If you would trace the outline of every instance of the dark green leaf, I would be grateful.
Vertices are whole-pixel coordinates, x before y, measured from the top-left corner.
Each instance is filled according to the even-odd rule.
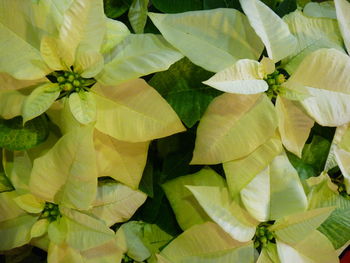
[[[150,80],[150,85],[154,87],[168,102],[173,108],[187,127],[192,127],[201,117],[209,104],[214,98],[223,93],[203,84],[202,82],[210,78],[213,74],[213,73],[206,71],[190,62],[186,57],[173,65],[166,71],[158,73]]]
[[[11,183],[6,176],[5,173],[0,171],[0,193],[3,192],[11,191],[15,189],[14,188]]]
[[[333,246],[337,249],[341,247],[347,242],[349,241],[350,235],[350,201],[348,200],[349,205],[347,209],[336,209],[330,216],[318,229],[321,232],[332,242]]]
[[[301,159],[291,153],[288,152],[287,155],[291,163],[297,171],[301,179],[305,180],[310,177],[317,176],[324,170],[324,168],[330,147],[331,143],[323,137],[315,135],[312,139],[311,143],[305,145],[303,150]]]
[[[38,145],[46,140],[49,134],[49,125],[46,116],[42,115],[29,121],[23,126],[22,121],[22,117],[16,117],[12,119],[8,120],[0,119],[0,147],[10,150],[24,150],[29,149]]]
[[[308,164],[314,168],[319,173],[323,171],[326,162],[330,147],[331,143],[327,140],[322,137],[318,136],[313,136],[311,143],[305,145],[302,154],[302,159],[304,163]]]
[[[152,0],[153,5],[160,11],[166,13],[178,13],[195,10],[201,10],[203,6],[203,0],[156,0]]]
[[[128,10],[132,3],[132,0],[104,0],[104,6],[105,14],[110,18],[116,18],[120,16],[126,12]]]
[[[232,8],[236,9],[241,10],[241,6],[240,5],[239,0],[203,0],[203,9],[207,9],[222,8]]]
[[[277,7],[275,11],[280,17],[282,17],[297,9],[297,5],[296,0],[284,0],[284,1],[280,3]]]
[[[142,178],[139,187],[139,189],[148,195],[148,196],[153,198],[154,197],[153,182],[153,167],[151,163],[152,162],[147,162],[146,166],[143,172]]]

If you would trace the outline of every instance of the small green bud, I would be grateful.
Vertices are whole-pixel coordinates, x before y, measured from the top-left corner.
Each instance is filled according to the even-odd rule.
[[[272,87],[271,87],[273,91],[277,92],[279,88],[279,85],[272,85]]]
[[[274,237],[272,233],[270,232],[268,232],[267,236],[268,240],[272,240]]]
[[[59,76],[57,79],[58,83],[63,83],[67,80],[62,76]]]
[[[50,213],[48,212],[50,211],[45,211],[42,215],[42,217],[46,218],[47,217],[48,217]]]
[[[265,236],[264,236],[260,238],[260,242],[264,245],[267,244],[268,240]]]
[[[65,72],[64,75],[65,79],[66,78],[71,74],[69,72]]]
[[[255,240],[254,243],[254,248],[258,248],[260,246],[260,242],[257,240]]]
[[[70,83],[66,83],[65,85],[64,83],[63,90],[65,91],[69,91],[73,89],[73,85]]]
[[[49,203],[48,206],[48,208],[52,209],[54,206],[52,203]]]
[[[54,216],[58,215],[58,211],[57,210],[53,210],[51,211],[50,212],[50,216]]]
[[[80,81],[75,79],[73,82],[73,86],[78,87],[82,84],[81,83]]]
[[[68,77],[68,81],[71,82],[72,82],[76,79],[75,78],[74,74],[70,74]]]
[[[272,85],[276,84],[275,79],[267,79],[267,81],[268,85]]]
[[[281,84],[285,82],[286,80],[285,76],[283,74],[279,74],[275,79],[277,84]]]

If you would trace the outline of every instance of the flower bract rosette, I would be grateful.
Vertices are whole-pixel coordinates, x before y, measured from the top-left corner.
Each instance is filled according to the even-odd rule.
[[[298,177],[293,177],[290,181],[281,179],[279,184],[277,177],[285,175],[282,170],[277,172],[271,171],[270,179],[277,187],[271,188],[271,192],[255,188],[248,185],[243,191],[243,199],[246,191],[250,192],[249,200],[246,199],[242,206],[238,203],[238,199],[232,199],[226,186],[218,186],[215,172],[204,171],[196,174],[180,177],[166,183],[164,187],[178,220],[184,217],[185,211],[191,210],[198,220],[191,225],[185,225],[185,233],[191,233],[192,229],[200,227],[196,224],[202,224],[208,221],[207,215],[213,221],[233,239],[241,242],[241,246],[247,246],[253,255],[252,239],[255,246],[260,252],[258,262],[338,262],[337,255],[330,241],[316,229],[328,218],[334,207],[328,207],[316,209],[307,209],[308,204]],[[164,251],[164,258],[170,262],[176,262],[175,255],[185,258],[190,257],[191,250],[184,254],[180,253],[181,247],[196,246],[196,238],[192,237],[182,243],[180,234],[178,238],[181,243],[173,246],[169,245]],[[199,178],[205,174],[208,178],[212,177],[212,184],[207,182],[202,187]],[[275,159],[271,169],[277,169],[273,166],[285,166],[283,159]],[[203,255],[194,257],[204,258],[217,256],[219,261],[221,254],[212,255],[203,253]],[[309,249],[316,241],[318,248],[322,247],[322,256],[319,251]],[[293,190],[288,194],[288,187],[293,183],[298,186],[290,188],[298,189],[299,195]],[[266,207],[268,212],[266,217],[262,217],[260,212],[261,207]],[[264,205],[264,199],[258,194],[265,191],[268,202]],[[247,256],[241,259],[242,262],[254,262]],[[198,184],[187,185],[187,183],[193,183],[196,176]],[[259,187],[263,188],[267,185],[259,183]],[[282,196],[278,195],[279,191],[286,194]],[[254,196],[253,190],[259,193]],[[202,216],[204,211],[207,217]],[[255,180],[260,180],[258,175]]]
[[[220,34],[224,34],[228,39],[234,35],[236,30],[240,30],[241,22],[229,18],[235,14],[221,10],[211,17],[204,12],[199,11],[173,15],[149,14],[152,20],[163,34],[165,38],[187,56],[195,63],[205,68],[218,73],[203,83],[225,92],[240,94],[251,94],[264,93],[276,103],[275,110],[265,104],[264,108],[258,103],[252,104],[248,108],[245,96],[232,96],[225,94],[213,101],[200,122],[192,164],[211,164],[224,162],[244,157],[266,141],[273,135],[277,124],[285,147],[290,151],[299,156],[313,124],[313,118],[322,125],[333,126],[344,120],[338,120],[340,116],[334,116],[334,122],[327,121],[326,109],[319,118],[313,110],[308,110],[312,107],[310,99],[321,105],[320,96],[326,88],[314,84],[315,94],[306,89],[307,84],[304,76],[300,78],[300,73],[293,79],[298,78],[298,89],[295,83],[287,80],[296,70],[307,55],[321,48],[335,48],[339,50],[339,54],[344,51],[342,45],[342,39],[336,20],[331,18],[309,17],[298,10],[293,12],[281,19],[268,7],[260,1],[242,1],[241,5],[247,17],[247,21],[255,31],[256,35],[250,31],[244,36],[251,37],[250,43],[235,38],[226,46],[216,44],[218,49],[225,50],[238,45],[241,50],[250,46],[256,47],[257,54],[261,54],[258,48],[262,42],[266,49],[268,58],[264,58],[259,62],[251,56],[242,59],[235,57],[230,64],[226,63],[224,68],[209,68],[210,64],[201,62],[196,56],[204,57],[204,50],[209,54],[213,54],[204,43],[208,42],[215,46],[211,41]],[[217,16],[233,26],[229,30],[221,32],[218,28],[216,34],[212,34],[199,28],[195,31],[182,27],[185,23],[191,28],[198,24],[213,21]],[[179,31],[186,33],[193,37],[202,39],[202,48],[191,52],[174,37]],[[334,101],[339,100],[343,105],[342,96],[344,92],[335,89],[332,95]],[[325,54],[317,54],[323,65],[328,65],[330,61]],[[328,104],[334,112],[337,103],[332,102]],[[311,78],[318,76],[315,72],[309,72]],[[245,147],[239,146],[242,141],[248,142]],[[348,115],[346,107],[341,115]],[[310,60],[302,64],[310,66]],[[237,145],[237,147],[227,147],[227,145]],[[264,113],[270,117],[261,117]],[[300,66],[299,72],[305,70]],[[329,56],[334,56],[331,50]],[[282,60],[281,64],[274,64]],[[302,107],[306,108],[308,115]]]
[[[55,2],[50,5],[63,5],[64,13],[51,9],[55,14],[49,13],[45,15],[60,17],[57,32],[47,28],[44,35],[40,30],[32,32],[39,34],[38,38],[39,44],[35,46],[23,35],[17,32],[24,29],[10,21],[8,26],[3,20],[1,24],[3,39],[3,57],[0,69],[2,76],[10,87],[1,92],[3,98],[7,101],[12,98],[14,102],[24,101],[22,107],[15,106],[18,111],[3,109],[3,115],[9,118],[18,115],[22,115],[25,122],[43,113],[52,105],[55,100],[66,97],[73,115],[81,124],[86,124],[96,121],[100,124],[98,111],[99,105],[91,89],[96,82],[106,85],[115,85],[158,71],[167,69],[171,64],[180,59],[182,55],[171,47],[161,36],[149,34],[133,35],[128,30],[121,22],[107,19],[103,12],[103,1],[89,1],[72,1],[68,4]],[[26,92],[31,94],[25,98],[20,91],[23,87],[32,87]],[[18,13],[22,10],[18,0],[14,3]],[[6,12],[5,6],[6,0],[3,4],[2,12]],[[35,22],[31,27],[36,28]],[[30,10],[35,7],[29,6]],[[34,84],[28,80],[38,84]]]
[[[126,186],[112,181],[100,183],[96,197],[90,209],[83,211],[72,209],[54,202],[48,202],[40,198],[36,193],[35,189],[31,189],[28,184],[30,180],[30,160],[25,152],[15,152],[12,160],[4,163],[4,167],[13,186],[16,190],[0,194],[2,200],[0,230],[2,239],[0,250],[8,250],[29,243],[48,251],[48,262],[78,262],[108,259],[121,259],[123,252],[117,242],[115,234],[109,227],[114,224],[123,222],[129,219],[140,205],[145,201],[146,195],[141,192],[133,190]]]

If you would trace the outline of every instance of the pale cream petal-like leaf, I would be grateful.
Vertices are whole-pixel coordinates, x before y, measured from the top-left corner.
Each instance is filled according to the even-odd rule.
[[[44,113],[54,102],[58,98],[60,94],[60,89],[57,83],[50,83],[50,82],[41,85],[34,89],[29,96],[25,99],[22,110],[23,122],[24,123]]]
[[[104,65],[104,60],[102,55],[98,52],[83,52],[85,53],[81,53],[77,54],[75,63],[74,64],[74,69],[75,71],[80,73],[80,75],[84,78],[91,78],[97,75],[103,69]]]
[[[31,234],[31,238],[36,238],[42,236],[47,232],[48,226],[50,222],[48,219],[40,219],[32,226],[30,236]]]
[[[264,246],[261,251],[258,259],[256,263],[281,263],[278,256],[276,244],[275,244],[270,243],[266,245],[268,246]]]
[[[308,16],[323,18],[329,18],[336,19],[336,11],[334,3],[330,1],[325,1],[327,2],[319,2],[321,3],[315,2],[311,2],[307,3],[303,9],[303,13]]]
[[[45,201],[44,201],[29,193],[27,194],[17,196],[19,197],[14,198],[14,200],[18,206],[27,212],[32,214],[39,213],[43,210],[45,205]]]
[[[343,46],[343,42],[339,28],[336,20],[328,18],[319,18],[306,16],[299,10],[297,10],[283,17],[283,19],[288,25],[291,32],[297,39],[297,47],[291,55],[282,61],[283,68],[291,74],[296,70],[298,66],[308,54],[312,53],[312,52],[322,48],[335,48],[343,52],[344,52]]]
[[[297,45],[297,41],[290,31],[287,24],[276,14],[267,6],[261,1],[257,0],[240,0],[241,5],[243,10],[247,16],[250,23],[257,33],[261,39],[265,46],[269,57],[275,62],[277,62],[288,56],[290,54],[295,50]]]
[[[100,177],[104,176],[108,176],[134,189],[137,189],[139,184],[146,164],[149,142],[145,142],[131,143],[117,140],[96,130],[94,132],[94,141],[96,152],[98,174]]]
[[[303,112],[301,108],[297,106],[294,102],[286,99],[278,95],[276,102],[276,111],[278,119],[278,126],[279,132],[281,136],[282,141],[287,150],[293,153],[301,159],[302,150],[306,141],[309,136],[310,131],[314,124],[314,122],[308,115]]]
[[[69,103],[70,109],[75,119],[80,123],[85,125],[90,123],[96,120],[96,102],[94,96],[89,92],[81,91],[78,93],[74,93],[69,96]]]
[[[206,262],[215,262],[219,263],[232,262],[253,263],[253,251],[252,242],[246,243],[241,243],[233,239],[216,224],[208,221],[207,223],[196,225],[181,234],[162,250],[160,254],[165,260],[173,263],[184,262],[188,263],[193,262],[203,263]],[[233,260],[227,260],[227,258],[219,258],[228,251],[236,249],[237,255],[231,258]]]
[[[8,192],[4,192],[0,193],[0,222],[10,220],[25,214],[27,213],[19,207],[14,200],[18,195],[15,191],[12,191]]]
[[[84,259],[84,263],[97,263],[95,262],[104,263],[121,263],[124,254],[118,243],[117,243],[114,239],[110,241],[99,246],[86,250],[85,250],[80,253],[83,257]]]
[[[249,154],[272,137],[277,126],[277,119],[273,105],[266,95],[250,95],[230,94],[226,93],[214,99],[209,106],[203,116],[198,127],[195,148],[191,164],[215,164],[229,161],[241,158]]]
[[[47,82],[47,81],[46,77],[40,79],[30,80],[25,80],[17,79],[12,76],[9,74],[2,72],[0,74],[0,89],[1,91],[10,90],[18,90],[28,88],[32,88],[36,86],[40,83]]]
[[[115,85],[146,75],[160,71],[163,71],[169,68],[172,64],[181,59],[183,55],[166,42],[162,36],[150,34],[132,34],[128,36],[111,51],[107,57],[105,53],[105,65],[101,73],[96,76],[96,79],[101,83],[105,85]]]
[[[77,53],[92,52],[99,52],[102,44],[105,32],[105,16],[103,10],[103,0],[80,0],[78,1],[73,1],[68,10],[65,12],[59,36],[59,43],[62,49],[66,52],[63,56],[65,57],[64,61],[68,67],[74,63],[74,59]]]
[[[339,126],[344,124],[350,122],[350,105],[348,102],[350,98],[350,76],[348,73],[350,70],[350,57],[334,49],[322,49],[312,53],[305,58],[291,77],[286,84],[288,88],[296,90],[301,89],[307,89],[311,96],[301,101],[301,103],[311,117],[322,126]]]
[[[249,24],[246,16],[237,10],[220,8],[219,9],[200,11],[194,11],[177,14],[163,14],[149,13],[150,18],[163,35],[172,45],[178,49],[194,63],[209,71],[218,72],[230,66],[239,59],[258,59],[263,49],[263,45],[259,38]]]
[[[349,54],[350,51],[350,14],[349,16],[350,10],[350,3],[345,0],[334,0],[334,1],[336,8],[336,13],[340,29],[341,30],[345,45]]]
[[[297,172],[289,162],[284,152],[280,155],[276,156],[269,166],[255,177],[241,192],[241,199],[246,208],[253,217],[262,222],[279,219],[287,215],[306,210],[307,206],[307,198],[304,191]]]
[[[25,214],[18,217],[8,220],[0,222],[0,251],[8,250],[25,245],[29,242],[31,238],[30,233],[32,227],[39,217],[37,216]]]
[[[98,93],[93,95],[96,101],[97,107],[97,119],[95,127],[100,131],[113,137],[116,139],[131,142],[137,142],[146,141],[171,135],[185,130],[179,118],[169,104],[150,86],[143,79],[136,79],[115,87],[109,86],[104,86],[96,87]]]
[[[14,77],[18,79],[31,80],[39,79],[43,77],[50,72],[46,65],[42,59],[39,51],[30,45],[8,28],[6,27],[0,22],[0,35],[2,36],[0,42],[0,58],[1,56],[0,65],[0,71],[7,73]]]
[[[108,18],[106,18],[106,30],[104,38],[101,49],[101,53],[106,55],[107,56],[110,51],[117,45],[123,41],[129,34],[130,36],[130,32],[126,25],[119,21]]]
[[[54,71],[63,70],[68,70],[68,68],[63,64],[61,56],[58,51],[57,40],[54,38],[47,36],[46,36],[42,38],[40,48],[40,52],[42,57],[45,62],[50,68],[50,69]]]
[[[213,170],[205,168],[194,174],[178,177],[162,185],[162,186],[167,197],[175,214],[178,223],[180,227],[184,230],[188,229],[194,225],[203,223],[210,220],[209,216],[206,213],[201,207],[193,195],[184,185],[205,186],[217,186],[222,188],[225,187],[225,180]]]
[[[277,239],[277,248],[279,257],[282,263],[335,263],[339,262],[338,257],[330,241],[323,235],[317,231],[313,231],[312,233],[305,237],[305,239],[295,245],[291,246]]]
[[[30,180],[30,188],[33,193],[46,201],[58,203],[70,207],[74,207],[82,209],[88,209],[95,197],[97,189],[97,173],[95,151],[93,143],[93,127],[85,127],[87,128],[76,129],[66,134],[56,143],[54,147],[41,157],[35,159]],[[44,185],[42,182],[46,182]]]
[[[258,222],[252,218],[237,204],[230,198],[227,188],[223,188],[210,186],[186,186],[190,190],[202,207],[214,222],[218,224],[223,230],[229,234],[232,238],[241,242],[247,242],[252,239],[255,233]]]
[[[275,232],[276,238],[285,243],[290,244],[295,244],[299,242],[305,238],[319,227],[329,216],[333,211],[335,207],[327,207],[323,208],[320,208],[307,211],[290,215],[278,220],[276,220],[275,224],[270,227],[270,230]]]
[[[265,143],[260,146],[254,151],[250,154],[240,159],[223,163],[223,166],[228,186],[230,192],[232,197],[237,196],[244,187],[275,158],[279,154],[282,152],[283,148],[280,140],[277,136],[272,138]]]
[[[19,91],[15,90],[1,90],[0,93],[0,116],[5,119],[11,119],[22,114],[22,107],[24,103],[27,98],[28,97]]]
[[[347,193],[350,194],[350,153],[342,149],[336,149],[335,151],[334,149],[335,157],[335,158],[342,173],[344,177],[344,182],[346,189]]]
[[[67,244],[55,244],[54,242],[50,242],[50,244],[48,250],[48,255],[47,259],[49,263],[85,263],[80,253],[76,250],[71,247]]]
[[[79,211],[61,207],[60,211],[66,219],[67,229],[66,241],[71,247],[81,251],[84,250],[90,249],[94,247],[102,245],[114,239],[115,235],[113,230],[108,228],[108,226],[104,224],[104,222],[94,217],[88,215]]]
[[[219,72],[212,77],[208,80],[203,82],[205,84],[219,90],[230,93],[247,94],[254,94],[263,92],[268,89],[268,85],[262,78],[259,73],[259,62],[253,60],[243,59],[244,60],[239,60],[233,65]]]
[[[106,183],[99,186],[96,198],[92,205],[93,207],[90,211],[97,217],[105,222],[107,226],[111,226],[116,223],[124,222],[130,219],[135,212],[145,201],[147,197],[142,191],[134,190],[122,184],[116,183]]]

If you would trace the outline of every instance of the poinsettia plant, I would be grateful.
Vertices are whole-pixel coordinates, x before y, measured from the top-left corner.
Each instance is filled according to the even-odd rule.
[[[80,263],[84,262],[213,263],[252,263],[339,262],[350,243],[350,90],[350,3],[346,0],[322,1],[298,0],[178,0],[0,0],[0,261],[17,262]]]

